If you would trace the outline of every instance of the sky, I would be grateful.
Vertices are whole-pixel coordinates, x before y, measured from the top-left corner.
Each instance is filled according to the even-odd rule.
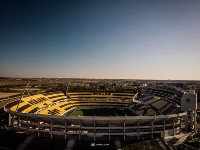
[[[200,80],[200,1],[196,0],[97,0],[65,0],[61,1],[57,0],[53,1],[49,0],[0,0],[0,76],[5,77],[19,77],[38,78],[42,77],[59,78],[90,78],[113,79],[136,79],[191,80]]]

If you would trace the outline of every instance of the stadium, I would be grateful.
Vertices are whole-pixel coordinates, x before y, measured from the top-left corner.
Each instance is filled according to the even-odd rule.
[[[69,91],[64,93],[60,92],[36,94],[31,96],[23,97],[19,100],[14,101],[5,105],[4,109],[9,115],[9,128],[21,132],[25,132],[28,134],[36,133],[38,137],[43,136],[51,138],[60,137],[65,139],[74,138],[81,140],[86,139],[96,140],[101,139],[111,140],[117,138],[124,140],[133,139],[142,139],[173,136],[181,133],[183,130],[196,132],[196,118],[194,114],[196,105],[196,95],[192,90],[188,93],[173,87],[165,86],[145,87],[140,87],[138,91],[131,92],[97,91],[85,91],[77,92]]]

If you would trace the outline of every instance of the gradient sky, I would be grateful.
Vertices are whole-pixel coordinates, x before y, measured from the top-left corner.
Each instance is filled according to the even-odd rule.
[[[200,80],[200,0],[195,0],[121,0],[107,0],[75,1],[65,0],[61,1],[39,0],[17,0],[13,1],[9,0],[2,0],[0,3],[0,76],[17,77],[53,77],[108,78],[131,79],[159,79]]]

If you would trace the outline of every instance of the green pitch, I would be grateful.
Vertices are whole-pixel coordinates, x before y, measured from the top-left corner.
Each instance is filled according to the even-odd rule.
[[[69,115],[71,116],[125,116],[123,115],[132,116],[133,114],[133,112],[131,110],[125,109],[109,108],[78,108]]]

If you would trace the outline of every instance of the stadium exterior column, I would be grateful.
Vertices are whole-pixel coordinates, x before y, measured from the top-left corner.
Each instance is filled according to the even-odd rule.
[[[156,115],[154,115],[154,117],[152,129],[152,133],[151,137],[153,138],[154,137],[153,134],[154,128],[153,130],[154,123],[156,120]]]
[[[11,121],[11,126],[14,127],[14,117],[16,116],[12,115],[10,116],[12,116]]]
[[[28,120],[28,116],[26,121],[27,125],[26,123],[27,129],[27,136],[29,132]]]
[[[126,130],[125,132],[126,122],[126,116],[125,114],[124,126],[124,140],[125,142]]]
[[[10,117],[11,121],[9,125],[10,126],[13,128],[14,128],[14,117],[16,117],[12,114],[10,114],[11,116],[10,115],[11,119]]]
[[[40,123],[38,118],[38,137],[40,137]]]
[[[180,116],[180,120],[179,127],[180,129],[179,129],[181,133],[181,129],[182,118]],[[187,121],[187,123],[188,123],[188,122]]]
[[[189,112],[186,112],[185,121],[185,131],[188,132],[188,123],[189,117],[188,119]]]
[[[19,126],[20,122],[20,118],[19,115],[17,121],[18,132],[19,134]]]
[[[154,125],[152,121],[151,123],[151,138],[153,138],[153,125]]]
[[[163,126],[163,138],[165,138],[165,121],[164,119]]]
[[[9,126],[11,126],[12,120],[12,116],[13,115],[9,114]]]
[[[96,139],[96,123],[95,116],[93,116],[94,126],[94,132],[93,130],[94,134],[93,132],[94,136],[94,142]]]
[[[175,134],[175,122],[173,118],[173,137]]]
[[[50,130],[51,134],[51,140],[53,137],[53,123],[51,119],[51,132]]]
[[[79,124],[79,141],[81,138],[81,127],[80,116],[78,116]]]
[[[110,140],[110,128],[111,128],[110,124],[111,120],[111,116],[110,115],[109,124],[109,142]]]
[[[197,133],[197,124],[196,119],[197,121],[196,117],[197,119],[197,111],[195,107],[194,114],[194,131],[196,135]]]
[[[139,132],[140,132],[139,128],[140,126],[138,121],[138,140],[139,140],[140,133]]]
[[[67,128],[67,124],[65,120],[65,131],[64,133],[65,137],[65,141],[66,139]]]
[[[140,126],[141,116],[140,114],[140,120],[138,122],[138,141],[140,138],[140,128],[139,130]]]
[[[154,128],[153,129],[154,125],[154,121],[156,120],[156,115],[154,115],[154,119],[151,123],[151,138],[155,137],[153,136]]]

